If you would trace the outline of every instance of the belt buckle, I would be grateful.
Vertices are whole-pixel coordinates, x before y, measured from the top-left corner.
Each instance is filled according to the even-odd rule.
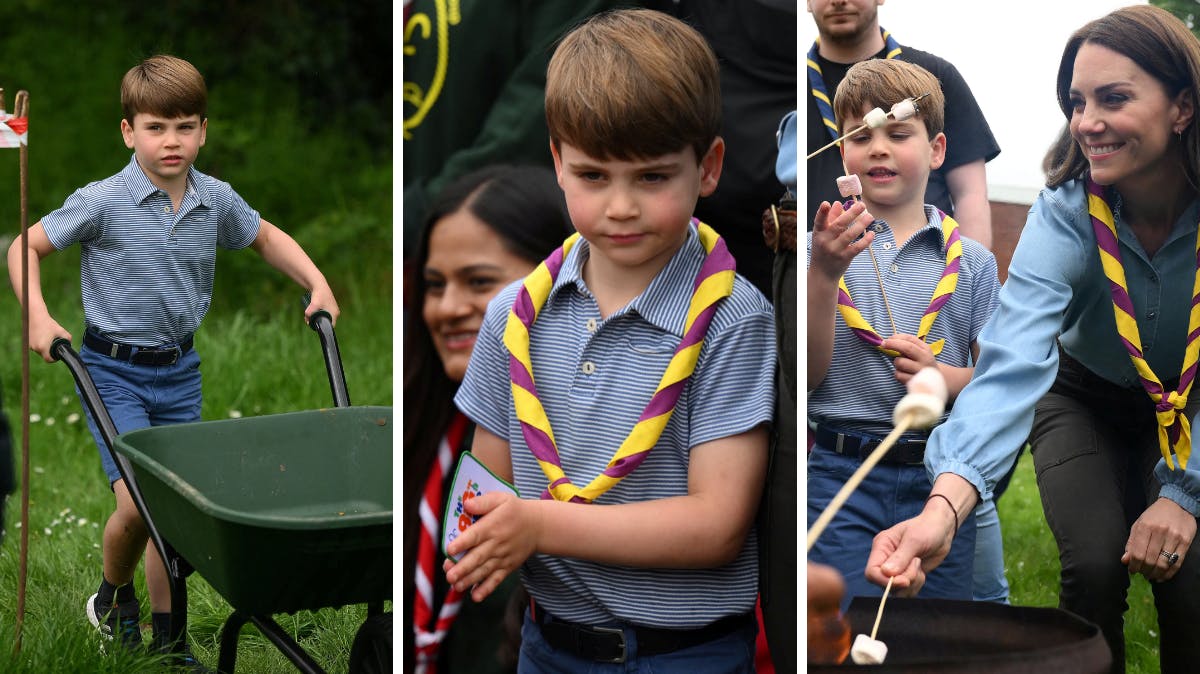
[[[602,659],[598,658],[595,661],[612,664],[622,664],[626,662],[627,646],[624,633],[621,628],[598,626],[591,626],[590,628],[594,633],[605,634],[615,634],[618,638],[620,650],[620,654],[613,658]]]
[[[176,363],[181,353],[180,347],[173,347],[169,348],[140,348],[129,357],[132,362],[138,362],[138,355],[145,354],[146,358],[142,360],[142,364],[146,364],[160,366],[172,365]],[[159,359],[169,355],[169,359]]]

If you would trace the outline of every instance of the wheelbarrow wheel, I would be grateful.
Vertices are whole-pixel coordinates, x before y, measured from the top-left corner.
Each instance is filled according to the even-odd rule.
[[[383,674],[392,672],[393,647],[392,642],[392,612],[387,612],[369,617],[358,630],[352,644],[349,661],[349,674]]]

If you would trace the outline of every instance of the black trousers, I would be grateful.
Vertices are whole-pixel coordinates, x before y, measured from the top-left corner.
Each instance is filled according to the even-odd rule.
[[[776,255],[773,273],[777,336],[779,347],[779,365],[776,376],[776,413],[766,483],[757,521],[759,564],[759,586],[764,631],[775,670],[780,673],[797,671],[797,581],[800,574],[797,561],[798,501],[795,488],[798,482],[796,375],[796,349],[793,331],[796,325],[796,253],[788,251]]]
[[[1063,353],[1057,381],[1037,405],[1030,443],[1045,516],[1057,542],[1062,570],[1059,606],[1099,625],[1113,653],[1114,672],[1125,672],[1124,624],[1130,576],[1121,559],[1132,524],[1157,497],[1161,485],[1152,473],[1160,457],[1154,406],[1144,389],[1117,387],[1096,375]],[[1169,581],[1151,584],[1159,621],[1161,671],[1166,674],[1196,671],[1200,657],[1200,642],[1194,628],[1200,621],[1200,542],[1194,539],[1178,573]],[[1189,401],[1187,413],[1190,420],[1200,406]],[[1200,391],[1193,389],[1192,401],[1200,401]]]

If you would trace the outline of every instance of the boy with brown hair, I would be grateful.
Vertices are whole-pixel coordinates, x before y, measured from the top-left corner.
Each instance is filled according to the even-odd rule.
[[[468,513],[484,516],[450,544],[447,580],[479,601],[518,566],[532,599],[522,632],[521,671],[624,671],[631,660],[659,671],[691,671],[702,661],[708,671],[753,672],[756,582],[756,539],[752,525],[766,467],[767,427],[773,414],[774,333],[771,306],[753,286],[734,273],[733,260],[714,231],[690,217],[697,199],[716,188],[723,157],[718,70],[715,58],[699,33],[667,14],[650,10],[622,10],[596,16],[563,38],[547,70],[546,111],[556,171],[577,233],[521,283],[510,285],[491,303],[455,403],[478,424],[472,451],[496,473],[514,482],[524,498],[494,492],[469,500]]]
[[[322,308],[337,317],[338,305],[324,276],[290,235],[264,220],[226,183],[201,173],[193,165],[207,135],[207,90],[202,75],[186,60],[158,54],[129,69],[121,82],[122,137],[134,156],[120,173],[77,190],[62,205],[28,230],[30,347],[50,363],[53,340],[72,337],[50,314],[40,288],[40,260],[77,242],[81,247],[81,282],[85,329],[80,353],[119,434],[148,426],[199,421],[201,408],[200,360],[192,339],[210,305],[217,246],[232,250],[251,246],[264,260],[312,293],[305,317]],[[101,583],[84,607],[88,618],[104,637],[132,648],[141,647],[140,606],[131,582],[144,549],[155,649],[180,655],[184,664],[196,664],[186,645],[169,643],[171,599],[167,572],[100,433],[89,412],[88,419],[116,505],[103,532]],[[19,239],[7,250],[10,278],[18,299],[21,295],[21,255]]]
[[[945,377],[952,400],[970,378],[979,351],[975,340],[996,305],[999,287],[995,258],[979,243],[961,236],[954,220],[923,200],[929,173],[943,162],[947,141],[942,132],[944,98],[936,77],[919,66],[896,60],[874,59],[854,64],[838,88],[833,102],[844,131],[864,127],[842,141],[844,167],[861,181],[861,200],[848,205],[822,203],[815,215],[813,231],[808,234],[808,417],[815,440],[808,462],[808,520],[810,527],[850,476],[892,430],[892,410],[905,392],[905,383],[922,368],[935,365]],[[930,575],[921,596],[971,599],[975,522],[971,513],[955,513],[944,499],[928,499],[931,485],[922,461],[927,432],[907,433],[869,474],[809,552],[809,559],[838,568],[847,581],[843,609],[854,595],[879,595],[882,591],[863,577],[874,534],[929,507],[963,523],[949,559]],[[863,125],[872,108],[890,109],[895,103],[920,97],[915,115],[906,119],[889,118],[875,129]]]

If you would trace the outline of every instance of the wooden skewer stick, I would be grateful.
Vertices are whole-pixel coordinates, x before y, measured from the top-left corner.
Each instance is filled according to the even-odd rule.
[[[892,336],[898,332],[883,283],[882,278],[874,251],[872,246],[868,246],[867,250],[871,259],[886,312],[888,316],[892,331]],[[843,169],[845,175],[851,175],[843,157]],[[854,201],[860,201],[860,195],[853,195]]]
[[[886,454],[896,442],[901,435],[912,425],[915,418],[915,413],[910,413],[902,417],[892,430],[872,453],[868,456],[837,493],[814,523],[807,535],[806,552],[810,551],[824,529],[837,513],[851,494],[863,480],[867,474]]]
[[[864,123],[858,127],[846,133],[822,147],[806,156],[806,160],[810,159],[820,153],[840,143],[848,137],[868,128],[868,124]],[[931,94],[925,93],[911,99],[914,104]],[[894,116],[891,110],[886,113],[886,117]]]
[[[894,576],[889,578],[885,588],[877,611],[877,615],[870,636],[871,640],[875,640],[877,632],[881,619],[885,603],[887,599],[894,580]]]

